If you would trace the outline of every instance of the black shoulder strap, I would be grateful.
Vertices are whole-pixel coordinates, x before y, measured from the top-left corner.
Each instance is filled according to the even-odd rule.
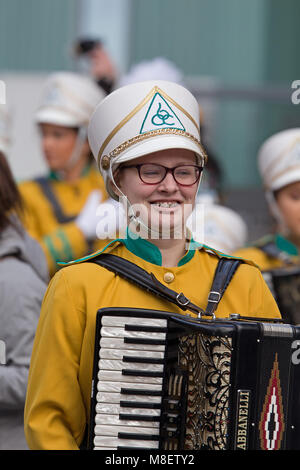
[[[57,221],[62,224],[63,223],[65,223],[73,221],[76,217],[77,216],[67,216],[63,211],[51,187],[51,185],[47,177],[39,177],[34,180],[40,187],[43,193],[48,200],[50,202],[56,217]]]
[[[190,300],[185,297],[183,293],[178,294],[178,293],[168,288],[157,280],[153,273],[149,273],[135,264],[125,259],[115,255],[109,254],[102,254],[89,260],[105,268],[118,274],[122,277],[134,283],[140,287],[166,300],[175,304],[183,310],[190,310],[197,314],[204,313],[201,308],[191,303]]]
[[[213,315],[232,277],[238,266],[242,262],[241,260],[222,258],[219,260],[210,294],[208,299],[208,303],[206,311],[195,305],[181,293],[180,294],[168,288],[158,281],[154,275],[149,273],[133,263],[123,258],[110,254],[102,254],[89,260],[118,274],[122,277],[132,282],[151,293],[161,297],[166,300],[175,304],[183,310],[189,310],[199,315]]]
[[[287,264],[293,264],[293,263],[289,255],[283,251],[279,249],[273,241],[270,241],[257,247],[270,257],[276,259],[277,259]]]
[[[215,273],[214,278],[208,298],[208,302],[206,310],[206,314],[213,315],[225,291],[238,267],[243,261],[239,259],[229,258],[221,258],[218,263]]]

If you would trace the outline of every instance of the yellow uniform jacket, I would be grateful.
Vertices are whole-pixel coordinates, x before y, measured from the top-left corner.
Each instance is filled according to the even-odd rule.
[[[268,235],[254,242],[252,246],[246,247],[238,250],[233,254],[235,256],[250,260],[257,264],[262,271],[268,271],[274,269],[280,268],[287,265],[288,262],[299,264],[300,260],[297,247],[291,242],[278,233],[274,235]],[[272,245],[271,250],[264,248],[271,245]]]
[[[90,262],[87,258],[62,268],[52,279],[47,290],[43,303],[32,354],[25,410],[25,433],[30,449],[78,449],[83,437],[89,417],[95,333],[95,322],[97,310],[106,307],[140,307],[184,314],[177,306],[149,293],[102,267]],[[162,267],[160,251],[147,240],[126,240],[112,242],[103,252],[120,256],[134,263],[148,272],[152,272],[160,282],[175,291],[181,292],[195,304],[205,309],[211,285],[220,254],[203,247],[196,250],[189,250],[176,267]],[[257,267],[251,263],[241,263],[234,275],[216,311],[216,317],[227,317],[231,312],[254,317],[281,317],[278,308]]]
[[[103,201],[107,199],[107,195],[102,177],[94,166],[90,166],[85,171],[81,178],[73,182],[68,182],[60,180],[53,174],[43,179],[47,186],[46,190],[50,189],[58,206],[59,214],[56,213],[50,197],[46,194],[37,180],[27,181],[20,183],[19,187],[24,203],[24,224],[27,230],[41,245],[46,256],[48,264],[50,275],[53,275],[58,268],[57,262],[70,261],[102,248],[107,244],[107,240],[97,240],[91,247],[87,242],[80,230],[76,225],[74,221],[75,217],[79,215],[91,191],[98,189],[103,193]]]

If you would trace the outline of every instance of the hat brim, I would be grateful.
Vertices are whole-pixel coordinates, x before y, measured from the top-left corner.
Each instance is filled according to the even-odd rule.
[[[113,158],[113,169],[114,168],[122,163],[133,160],[140,157],[160,151],[171,149],[185,149],[190,151],[194,153],[199,157],[199,161],[203,162],[204,158],[203,151],[199,145],[190,138],[184,136],[174,135],[162,135],[149,138],[142,141],[133,145],[124,151],[120,153],[117,157]]]
[[[35,122],[39,124],[45,123],[46,124],[51,124],[63,126],[68,127],[80,127],[81,125],[77,119],[73,117],[69,114],[64,112],[49,108],[46,108],[39,111],[35,114]]]
[[[272,191],[276,191],[281,189],[290,184],[295,183],[300,181],[300,166],[296,167],[298,168],[293,168],[293,170],[289,172],[288,171],[280,177],[277,178],[272,185],[271,189]]]

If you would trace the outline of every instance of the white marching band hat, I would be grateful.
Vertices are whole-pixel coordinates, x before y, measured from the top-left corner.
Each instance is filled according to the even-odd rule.
[[[69,127],[87,127],[90,117],[96,106],[105,96],[104,92],[91,78],[77,73],[69,72],[57,72],[52,74],[45,82],[39,106],[35,115],[35,121],[38,123],[46,123],[59,125]]]
[[[131,84],[117,89],[105,98],[96,108],[91,118],[88,130],[88,137],[90,146],[106,185],[108,191],[113,198],[117,199],[109,183],[113,178],[113,171],[119,164],[157,151],[177,148],[190,150],[197,155],[201,164],[205,163],[207,157],[200,141],[199,106],[195,98],[187,89],[176,83],[163,80],[151,80]]]
[[[8,153],[10,148],[11,142],[11,117],[6,105],[4,104],[0,104],[0,152],[2,152],[6,157]]]
[[[284,219],[278,206],[274,192],[294,182],[300,181],[300,128],[284,130],[275,134],[266,140],[261,147],[258,154],[258,164],[260,173],[264,183],[265,193],[266,199],[268,203],[270,211],[277,222],[279,231],[285,233],[287,227]]]
[[[258,164],[261,176],[264,182],[265,187],[267,191],[275,191],[289,184],[300,180],[300,127],[279,132],[267,139],[261,147],[258,154]]]
[[[204,204],[197,204],[193,212],[187,221],[187,228],[192,232],[194,240],[224,253],[229,254],[246,245],[248,232],[247,225],[241,216],[235,211],[227,207],[217,204]]]

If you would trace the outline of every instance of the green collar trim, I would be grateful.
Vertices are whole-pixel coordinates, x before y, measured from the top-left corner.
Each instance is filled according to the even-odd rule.
[[[162,256],[160,251],[158,247],[149,241],[135,235],[127,228],[127,236],[125,239],[121,240],[130,252],[146,261],[159,266],[162,266]],[[195,250],[201,247],[201,244],[198,243],[191,240],[188,251],[179,261],[178,266],[181,266],[185,264],[193,258]]]
[[[94,258],[106,251],[107,248],[117,242],[124,244],[127,249],[132,253],[150,263],[162,266],[162,258],[161,253],[157,246],[147,240],[141,238],[136,236],[127,228],[127,237],[123,239],[119,238],[112,240],[101,250],[81,258],[72,261],[66,262],[61,261],[57,263],[61,267],[80,263]],[[252,261],[247,260],[234,256],[225,254],[206,245],[197,242],[191,239],[187,253],[179,260],[178,267],[183,266],[193,258],[196,250],[202,250],[210,252],[216,255],[220,258],[224,257],[227,258],[239,259],[251,265],[256,266]]]
[[[123,243],[130,252],[139,257],[153,264],[160,265],[161,267],[162,262],[162,258],[160,250],[153,244],[147,240],[140,237],[138,237],[131,232],[127,226],[126,238],[122,239]]]
[[[59,173],[60,172],[56,172],[52,170],[51,170],[49,174],[49,179],[53,181],[61,181],[62,179]],[[80,177],[84,177],[88,175],[91,169],[91,165],[89,162],[83,169],[80,175]]]
[[[279,250],[284,252],[292,256],[299,256],[299,252],[296,246],[290,241],[285,238],[281,235],[280,234],[276,234],[275,237],[275,243]]]
[[[118,239],[118,238],[109,242],[103,249],[86,256],[72,261],[66,262],[61,262],[63,261],[56,263],[60,266],[66,266],[80,263],[94,258],[103,253],[108,247],[114,243],[119,242],[123,242],[123,239]]]
[[[137,239],[128,229],[127,238],[123,239],[118,238],[111,241],[106,245],[103,249],[89,255],[72,261],[66,262],[61,261],[57,263],[60,267],[76,264],[92,259],[97,256],[101,254],[111,245],[117,242],[123,243],[130,252],[148,262],[161,266],[162,264],[162,258],[160,250],[153,244],[147,240],[143,239],[139,237]],[[194,249],[189,249],[187,253],[182,257],[177,266],[182,266],[192,259],[196,248],[201,248],[202,245],[198,243],[191,240],[190,245]]]

